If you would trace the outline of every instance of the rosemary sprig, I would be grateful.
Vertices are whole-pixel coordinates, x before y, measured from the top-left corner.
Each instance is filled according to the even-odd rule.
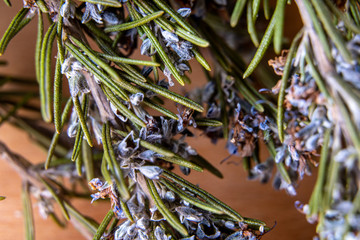
[[[207,170],[221,178],[221,173],[190,146],[185,140],[200,131],[214,142],[225,137],[230,155],[237,153],[244,156],[243,164],[250,177],[265,181],[269,179],[273,166],[277,168],[274,188],[286,189],[290,194],[296,194],[295,187],[307,172],[315,156],[319,155],[320,163],[318,178],[309,206],[296,208],[319,221],[317,229],[320,236],[325,232],[330,238],[336,235],[329,213],[338,213],[337,219],[341,219],[342,239],[356,234],[357,227],[350,219],[357,219],[360,194],[359,187],[360,121],[359,86],[357,80],[359,60],[360,4],[355,0],[333,2],[329,0],[295,0],[304,24],[303,28],[293,41],[288,56],[283,55],[268,62],[282,78],[278,85],[273,86],[277,79],[269,74],[261,61],[272,42],[276,53],[280,53],[284,40],[284,18],[288,11],[285,0],[276,1],[273,14],[268,0],[249,0],[219,1],[201,1],[190,7],[178,8],[181,1],[151,0],[147,1],[87,0],[76,1],[60,0],[55,5],[43,0],[24,1],[24,6],[11,22],[0,42],[0,54],[4,53],[10,41],[38,14],[38,25],[35,54],[36,82],[0,75],[0,125],[6,121],[27,132],[48,154],[44,168],[39,164],[35,165],[12,153],[0,142],[0,153],[23,177],[23,198],[27,238],[34,239],[31,211],[30,193],[44,191],[51,194],[48,198],[56,201],[66,219],[71,215],[72,221],[87,238],[140,238],[157,239],[189,237],[202,239],[200,231],[207,227],[223,238],[245,237],[257,239],[270,230],[263,221],[244,217],[209,193],[170,171],[177,164],[185,175],[192,169],[199,171]],[[100,225],[76,210],[68,201],[73,198],[89,198],[88,191],[78,191],[79,187],[86,189],[85,180],[99,192],[91,195],[94,200],[109,197],[112,207]],[[193,57],[200,63],[209,82],[206,87],[182,94],[172,88],[172,76],[182,85],[195,81],[189,74],[196,71],[190,64]],[[62,88],[62,75],[68,78],[71,95],[62,111],[66,92]],[[68,123],[68,135],[76,137],[70,144],[59,142],[60,134]],[[265,161],[259,156],[261,140],[265,142],[271,157]],[[138,40],[144,41],[140,52],[150,57],[146,61],[136,57]],[[55,72],[52,74],[52,49],[55,38],[57,46]],[[247,29],[236,28],[246,7]],[[48,215],[60,226],[66,225],[55,212],[49,211]],[[338,211],[343,202],[352,203],[352,209],[346,212]],[[257,50],[248,67],[243,59],[253,50]],[[178,105],[178,114],[172,111],[163,97]],[[249,38],[257,48],[241,51]],[[44,120],[55,124],[55,133],[43,125]],[[200,222],[189,220],[198,210]],[[268,25],[264,33],[257,32],[265,21]],[[209,47],[210,54],[200,52],[199,47]],[[43,17],[48,18],[50,25],[45,31]],[[101,146],[91,147],[94,137]],[[262,4],[265,20],[259,17]],[[124,217],[129,220],[120,223],[116,218]],[[72,119],[67,119],[73,103]],[[66,185],[69,180],[72,184],[71,189]],[[41,94],[33,93],[37,87]],[[163,116],[152,115],[156,111]],[[232,17],[227,18],[228,9]]]

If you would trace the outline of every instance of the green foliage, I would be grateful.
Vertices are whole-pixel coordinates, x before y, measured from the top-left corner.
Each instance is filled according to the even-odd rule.
[[[0,143],[0,152],[23,178],[23,204],[27,239],[34,239],[31,193],[46,192],[51,194],[34,194],[34,200],[43,204],[45,213],[61,226],[65,224],[52,209],[55,202],[60,208],[65,222],[71,219],[87,238],[102,239],[106,236],[116,239],[239,239],[245,238],[258,239],[272,229],[262,221],[245,217],[209,193],[171,171],[177,165],[186,176],[193,170],[201,172],[207,170],[221,179],[224,175],[186,143],[186,138],[192,137],[195,128],[214,141],[225,138],[230,155],[240,155],[250,179],[268,182],[274,171],[273,184],[276,189],[284,189],[291,195],[296,195],[296,187],[310,169],[318,167],[317,181],[308,204],[297,203],[298,210],[305,213],[309,222],[318,222],[317,233],[321,239],[359,238],[360,196],[359,186],[360,126],[360,72],[359,68],[360,22],[360,3],[355,0],[342,1],[318,0],[277,1],[272,6],[269,0],[203,1],[151,0],[147,1],[131,0],[74,1],[68,0],[24,1],[24,6],[14,18],[0,40],[0,55],[4,54],[7,47],[16,34],[38,15],[38,30],[35,49],[35,80],[27,80],[9,76],[0,76],[0,124],[7,122],[24,130],[49,153],[42,167],[35,166]],[[100,224],[86,217],[70,204],[71,198],[110,199],[111,207]],[[184,85],[191,82],[191,59],[201,64],[208,82],[204,87],[190,91],[184,96],[171,89],[175,84]],[[287,4],[296,4],[304,26],[289,43],[285,37]],[[267,62],[279,77],[268,74],[263,63],[268,57],[270,44],[278,56]],[[270,156],[267,160],[259,159],[259,152],[266,148]],[[87,189],[78,190],[84,183],[88,183],[93,194]],[[63,90],[63,80],[69,86],[70,94]],[[177,114],[169,109],[169,102],[177,107]],[[49,127],[38,127],[45,122],[54,125],[54,129]],[[72,188],[65,183],[68,179],[76,186]],[[148,58],[133,57],[136,52]],[[62,138],[74,139],[68,145]],[[204,54],[203,48],[209,49],[210,54]],[[56,63],[52,55],[56,49]],[[241,27],[247,25],[247,34]]]

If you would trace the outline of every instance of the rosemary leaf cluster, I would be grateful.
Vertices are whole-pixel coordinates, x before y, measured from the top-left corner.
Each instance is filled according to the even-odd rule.
[[[218,139],[226,139],[230,156],[240,156],[250,179],[256,179],[264,183],[272,180],[275,189],[284,189],[289,195],[296,195],[296,188],[303,178],[318,169],[318,177],[309,203],[296,202],[296,208],[305,214],[309,222],[318,224],[316,233],[320,239],[358,239],[360,235],[360,193],[359,189],[360,123],[360,47],[360,3],[356,0],[333,1],[329,0],[279,0],[273,4],[266,0],[191,0],[187,1],[167,0],[80,0],[25,0],[23,7],[13,19],[0,41],[0,55],[6,54],[6,48],[14,37],[31,21],[37,21],[38,27],[36,43],[34,47],[36,80],[28,81],[11,76],[0,76],[0,124],[8,122],[26,131],[42,146],[47,149],[47,157],[42,165],[34,165],[0,143],[0,152],[22,177],[23,205],[27,239],[34,239],[31,194],[37,200],[43,217],[51,217],[59,226],[69,220],[81,228],[81,233],[88,239],[259,239],[272,228],[262,221],[243,216],[209,193],[172,171],[177,166],[185,176],[192,171],[208,171],[222,179],[222,174],[185,141],[194,135],[196,128],[216,143]],[[71,198],[87,197],[93,202],[99,199],[109,199],[110,207],[101,224],[89,219],[71,205]],[[287,46],[283,32],[287,4],[296,4],[304,26]],[[202,66],[208,82],[202,88],[191,90],[184,96],[175,92],[173,86],[192,83],[190,61],[196,61]],[[271,43],[277,56],[264,65]],[[261,160],[259,152],[266,149],[271,156]],[[57,216],[53,204],[59,205],[63,217]],[[165,103],[176,105],[177,111],[171,111]],[[211,55],[205,58],[202,54],[205,47]],[[266,74],[271,65],[276,75]],[[17,91],[8,90],[7,85],[12,85]],[[139,52],[144,58],[133,57]],[[32,100],[36,100],[41,103],[35,106]]]

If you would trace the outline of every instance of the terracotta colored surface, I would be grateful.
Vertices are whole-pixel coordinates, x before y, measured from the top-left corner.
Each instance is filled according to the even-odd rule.
[[[304,202],[308,200],[314,181],[314,177],[306,177],[298,189],[298,196],[294,197],[287,196],[286,192],[277,192],[272,189],[271,184],[263,185],[257,182],[250,182],[246,180],[246,175],[241,165],[227,164],[220,165],[219,162],[228,154],[224,149],[224,142],[220,142],[215,146],[211,144],[209,140],[201,137],[197,137],[190,141],[191,145],[223,172],[224,179],[220,180],[207,173],[192,173],[189,178],[194,183],[198,184],[231,206],[245,216],[261,219],[271,225],[276,221],[278,226],[262,239],[311,239],[315,231],[314,226],[307,223],[303,215],[297,212],[294,207],[294,201],[299,200]],[[24,234],[20,190],[22,179],[0,159],[0,195],[7,197],[5,201],[0,201],[0,239],[23,239]],[[0,69],[0,74],[9,73],[19,76],[34,77],[33,48],[35,44],[36,28],[36,19],[21,32],[9,46],[4,56],[0,58],[9,60],[9,66]],[[22,154],[35,163],[44,161],[45,153],[33,144],[27,135],[8,125],[1,125],[0,130],[0,141],[6,142],[11,150]],[[35,215],[36,231],[36,239],[62,239],[82,239],[81,235],[69,224],[69,228],[65,230],[59,228],[51,220],[44,220],[39,216],[37,205],[33,202]],[[107,211],[109,203],[90,205],[89,201],[78,201],[76,204],[82,212],[94,217],[100,221]],[[1,0],[0,5],[0,35],[4,32],[9,23],[18,10],[18,5],[8,9]],[[16,5],[21,4],[21,1],[12,1]],[[232,158],[234,160],[240,163],[240,159]]]

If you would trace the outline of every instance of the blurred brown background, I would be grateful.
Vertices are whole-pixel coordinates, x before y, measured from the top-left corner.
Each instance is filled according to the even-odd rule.
[[[208,139],[198,136],[188,142],[201,154],[219,168],[224,175],[224,179],[220,180],[206,172],[202,173],[192,172],[188,179],[194,183],[199,185],[232,207],[244,216],[261,219],[271,226],[277,221],[277,226],[269,233],[265,235],[263,239],[312,239],[315,233],[315,226],[307,223],[304,216],[294,208],[294,201],[299,200],[307,203],[316,177],[306,177],[300,184],[297,197],[290,197],[283,191],[279,192],[274,190],[270,184],[263,185],[258,182],[251,182],[246,179],[246,174],[241,165],[227,164],[220,165],[220,161],[228,155],[224,148],[224,140],[215,145],[211,144]],[[0,160],[0,196],[6,196],[6,200],[0,202],[0,239],[24,239],[24,224],[22,215],[21,194],[21,178],[4,161]],[[0,74],[11,74],[17,76],[33,78],[35,74],[34,69],[34,50],[36,34],[36,18],[9,44],[4,56],[0,60],[8,60],[8,66],[0,68]],[[11,150],[19,153],[35,163],[45,161],[45,153],[31,142],[31,138],[17,129],[5,124],[0,127],[0,141],[4,141]],[[36,239],[42,240],[47,239],[84,239],[69,223],[67,229],[61,229],[50,220],[44,220],[39,216],[36,204],[33,200],[35,216]],[[109,202],[96,203],[91,206],[90,201],[77,201],[75,205],[79,207],[80,211],[101,221],[109,207]],[[22,5],[22,1],[12,1],[14,6],[9,9],[1,0],[0,5],[0,35],[2,35],[10,22]],[[287,15],[288,32],[292,35],[298,20],[296,13]],[[232,156],[232,160],[240,163],[240,159]],[[200,74],[196,81],[199,85]],[[202,72],[194,70],[194,74]]]

